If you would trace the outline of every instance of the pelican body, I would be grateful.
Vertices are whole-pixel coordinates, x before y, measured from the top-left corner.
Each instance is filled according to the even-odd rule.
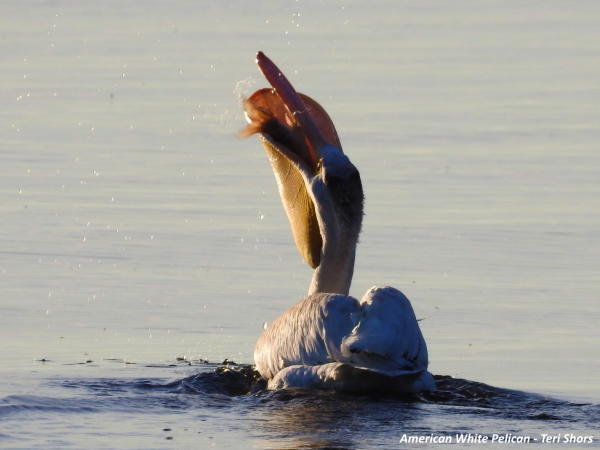
[[[256,368],[272,389],[296,387],[328,389],[343,391],[369,391],[380,390],[409,393],[435,389],[434,379],[427,370],[428,362],[427,347],[410,302],[400,291],[391,287],[373,287],[359,300],[349,295],[354,267],[356,248],[362,224],[364,196],[359,172],[342,150],[341,144],[333,123],[323,108],[311,98],[296,91],[278,67],[260,51],[255,61],[272,88],[259,89],[243,103],[248,126],[240,135],[259,134],[269,158],[277,183],[281,200],[289,220],[294,240],[301,256],[313,270],[307,296],[287,310],[267,327],[259,338],[254,353]]]

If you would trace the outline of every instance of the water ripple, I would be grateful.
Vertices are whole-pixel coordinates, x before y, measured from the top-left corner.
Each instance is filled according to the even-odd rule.
[[[0,414],[6,414],[5,409],[15,412],[21,409],[43,409],[79,412],[92,412],[102,408],[125,409],[136,409],[161,408],[185,410],[191,408],[220,408],[228,406],[243,408],[267,408],[288,403],[300,408],[303,404],[318,405],[325,409],[334,405],[339,414],[349,410],[364,409],[374,411],[380,407],[410,410],[435,407],[438,413],[456,416],[464,415],[502,419],[562,422],[596,426],[600,421],[600,404],[576,403],[557,399],[538,394],[500,388],[473,381],[445,376],[435,376],[438,387],[438,391],[411,396],[391,396],[380,393],[365,395],[298,389],[267,391],[264,382],[251,365],[220,365],[206,363],[194,375],[172,381],[160,379],[80,379],[59,381],[63,388],[76,391],[75,397],[68,399],[54,399],[31,396],[9,396],[1,401]]]

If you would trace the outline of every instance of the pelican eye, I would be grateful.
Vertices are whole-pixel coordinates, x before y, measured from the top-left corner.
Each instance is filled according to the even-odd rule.
[[[318,161],[317,162],[315,170],[315,174],[318,174],[322,172],[323,170],[323,157],[320,157]]]

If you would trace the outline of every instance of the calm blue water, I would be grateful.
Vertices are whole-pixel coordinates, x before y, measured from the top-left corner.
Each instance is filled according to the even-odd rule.
[[[460,2],[381,2],[376,8],[366,3],[293,1],[276,4],[56,1],[0,4],[0,214],[0,337],[0,445],[9,448],[52,447],[132,448],[253,446],[259,448],[399,446],[402,434],[509,433],[538,437],[543,433],[598,433],[600,286],[600,3],[461,1]],[[374,284],[394,284],[411,299],[429,346],[432,372],[504,388],[482,387],[471,382],[444,381],[444,395],[418,399],[363,398],[299,392],[239,394],[248,386],[239,369],[216,375],[215,366],[225,359],[251,364],[254,343],[263,326],[304,294],[311,274],[297,256],[264,152],[256,140],[238,140],[235,133],[244,126],[238,99],[265,85],[254,65],[254,53],[261,48],[283,68],[297,88],[317,99],[333,117],[347,154],[360,170],[366,192],[366,215],[352,291],[357,297]]]

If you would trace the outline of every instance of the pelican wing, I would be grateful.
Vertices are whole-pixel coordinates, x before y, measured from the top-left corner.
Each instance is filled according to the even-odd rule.
[[[265,378],[270,379],[286,367],[297,365],[316,366],[335,361],[340,355],[340,346],[343,338],[350,334],[356,323],[356,318],[360,311],[359,301],[352,297],[332,294],[314,294],[305,298],[290,308],[270,324],[259,338],[255,348],[254,358],[257,370]]]
[[[427,370],[428,362],[427,347],[409,300],[399,291],[390,287],[371,288],[360,301],[362,313],[358,326],[343,340],[341,350],[343,356],[340,361],[391,376],[419,374]]]

